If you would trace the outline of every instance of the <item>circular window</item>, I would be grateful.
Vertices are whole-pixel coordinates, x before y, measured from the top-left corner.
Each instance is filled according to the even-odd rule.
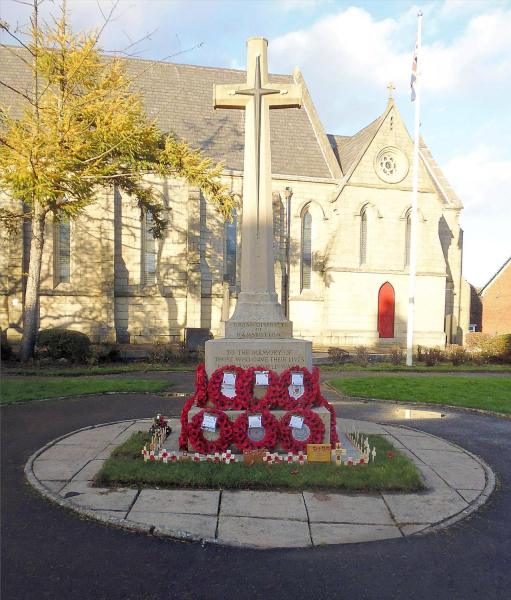
[[[397,183],[403,180],[407,175],[409,168],[409,164],[407,158],[402,151],[395,147],[385,147],[375,156],[374,167],[379,178],[388,183]]]

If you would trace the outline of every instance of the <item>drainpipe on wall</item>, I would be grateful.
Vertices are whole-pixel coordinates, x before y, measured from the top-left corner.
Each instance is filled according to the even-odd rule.
[[[284,294],[284,311],[286,318],[290,319],[290,304],[289,300],[290,296],[290,234],[291,212],[291,206],[292,188],[286,187],[285,191],[286,203],[286,252],[285,271]]]

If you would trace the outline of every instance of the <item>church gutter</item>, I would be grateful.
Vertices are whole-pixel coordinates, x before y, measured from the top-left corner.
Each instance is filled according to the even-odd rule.
[[[319,183],[335,185],[339,185],[341,181],[340,179],[318,177],[286,174],[272,174],[272,180],[293,181],[302,182]],[[222,172],[222,176],[230,176],[243,177],[243,171],[238,170],[234,170],[224,169]]]
[[[429,164],[421,150],[419,150],[419,154],[425,165],[428,172],[434,180],[448,204],[451,206],[456,206],[456,204],[449,199],[443,187],[438,180]]]

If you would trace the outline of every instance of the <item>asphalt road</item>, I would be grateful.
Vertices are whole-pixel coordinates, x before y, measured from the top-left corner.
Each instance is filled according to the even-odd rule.
[[[289,550],[252,551],[162,540],[111,528],[81,518],[42,499],[24,480],[23,467],[30,454],[56,437],[88,425],[126,419],[152,416],[159,412],[177,417],[185,398],[144,395],[112,395],[21,404],[2,408],[2,597],[7,600],[52,598],[56,599],[201,599],[350,599],[505,600],[511,597],[511,421],[450,410],[444,419],[410,421],[405,424],[443,437],[481,456],[495,471],[500,485],[487,505],[467,520],[434,534],[379,542]],[[336,413],[341,417],[396,423],[395,404],[345,401],[328,394],[335,403]],[[189,391],[193,384],[193,374],[175,374],[174,392]]]

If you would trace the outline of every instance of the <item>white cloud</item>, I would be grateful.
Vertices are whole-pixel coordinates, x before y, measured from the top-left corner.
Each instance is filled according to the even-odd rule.
[[[361,8],[353,7],[322,18],[308,28],[292,32],[271,41],[271,60],[279,72],[291,69],[290,60],[300,66],[308,79],[324,81],[324,87],[334,88],[349,85],[368,85],[381,91],[390,80],[395,82],[399,91],[408,91],[416,21],[416,6],[395,17],[378,20]],[[423,84],[429,93],[453,94],[463,90],[476,90],[491,84],[493,92],[499,86],[511,86],[511,36],[507,35],[511,28],[511,10],[492,8],[490,12],[472,16],[462,34],[450,42],[424,39],[422,56],[423,62]],[[438,21],[441,17],[437,14],[434,18]]]
[[[448,180],[465,206],[465,212],[472,214],[481,213],[497,213],[511,215],[511,158],[503,156],[499,149],[486,146],[480,146],[468,154],[456,156],[447,162],[443,170]]]
[[[315,78],[324,78],[327,84],[334,80],[358,84],[375,84],[388,83],[393,73],[393,65],[402,61],[403,57],[392,49],[391,41],[397,33],[398,25],[394,19],[385,19],[379,22],[374,20],[368,12],[356,7],[350,7],[345,11],[325,17],[309,28],[287,34],[271,41],[271,62],[278,65],[285,65],[288,71],[290,58],[305,71],[310,71]]]
[[[511,60],[511,37],[507,34],[511,27],[511,11],[497,10],[491,13],[474,16],[470,21],[464,33],[450,44],[439,41],[424,46],[423,57],[423,79],[425,88],[432,92],[452,93],[479,88],[491,84],[493,88],[503,84],[509,86],[511,80],[510,76]]]
[[[502,155],[502,151],[496,148],[482,145],[465,155],[459,155],[448,161],[443,170],[448,180],[462,201],[465,207],[460,216],[460,223],[464,231],[464,252],[463,267],[464,275],[471,284],[478,286],[483,286],[509,256],[511,252],[511,241],[509,231],[511,219],[511,158]]]

